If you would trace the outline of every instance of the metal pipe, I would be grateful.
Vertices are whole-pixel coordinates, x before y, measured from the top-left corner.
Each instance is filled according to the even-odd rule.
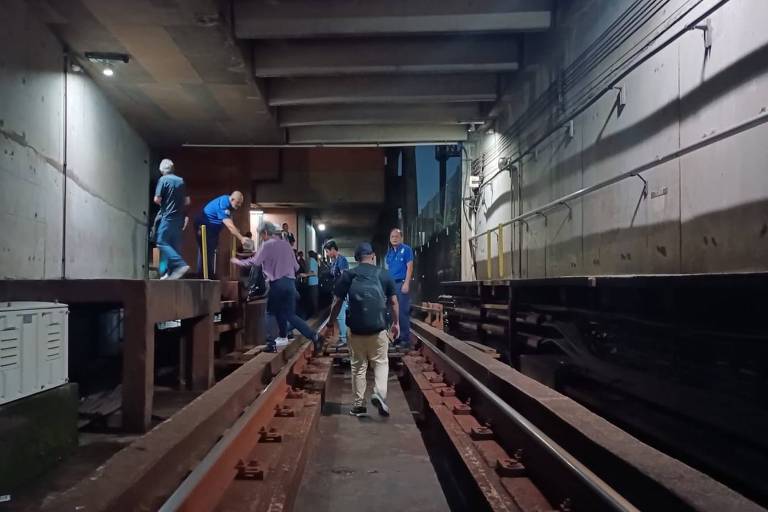
[[[396,142],[388,143],[307,143],[285,144],[217,144],[195,143],[184,143],[181,147],[188,148],[204,148],[247,149],[268,149],[291,148],[361,148],[376,147],[380,148],[391,147],[407,147],[430,146],[445,144],[455,144],[457,141],[433,141],[431,142],[404,142],[400,143]]]
[[[489,233],[501,226],[511,225],[537,215],[554,208],[562,206],[566,202],[574,200],[629,178],[637,176],[646,171],[730,137],[764,124],[768,121],[768,111],[764,109],[760,114],[746,121],[733,125],[722,131],[711,135],[706,138],[683,147],[618,175],[612,178],[578,190],[563,196],[540,207],[524,213],[492,229],[469,238],[473,240]]]
[[[542,448],[561,463],[579,480],[608,506],[619,511],[639,511],[634,506],[598,476],[547,435],[475,377],[445,354],[438,348],[418,333],[414,332],[417,338],[436,355],[455,370],[466,381],[476,389],[506,416],[522,430]]]
[[[64,47],[63,70],[63,133],[62,156],[62,173],[63,177],[62,190],[62,220],[61,267],[62,279],[66,279],[66,265],[67,211],[67,176],[68,154],[67,148],[68,140],[67,129],[68,131],[68,79],[70,60],[68,48]]]
[[[499,275],[500,279],[504,277],[504,269],[503,232],[504,226],[499,225],[498,230],[497,240],[498,250],[498,257]]]
[[[448,308],[446,311],[450,313],[454,313],[459,315],[464,316],[475,318],[481,318],[481,311],[477,309],[472,309],[457,307],[452,308]]]
[[[201,254],[203,269],[203,278],[207,280],[209,278],[208,273],[208,259],[207,248],[208,250],[207,241],[206,226],[202,224],[200,228],[201,232]]]
[[[486,248],[487,252],[486,256],[487,268],[487,278],[490,279],[492,278],[492,258],[491,254],[492,250],[492,245],[490,235],[491,231],[487,231],[487,239]]]

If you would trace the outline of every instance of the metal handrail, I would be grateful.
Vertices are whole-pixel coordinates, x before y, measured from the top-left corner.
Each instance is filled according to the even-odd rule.
[[[540,207],[528,211],[494,227],[469,238],[470,243],[499,229],[520,222],[549,210],[565,205],[569,202],[629,178],[637,177],[645,181],[641,173],[730,137],[764,124],[768,121],[768,110],[764,107],[760,114],[746,121],[734,125],[717,133],[712,134],[705,138],[629,170],[612,178],[578,190],[563,196]],[[643,187],[648,187],[646,182]]]

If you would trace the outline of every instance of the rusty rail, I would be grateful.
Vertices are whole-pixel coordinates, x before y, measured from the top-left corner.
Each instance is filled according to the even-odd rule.
[[[550,503],[572,510],[649,510],[718,512],[722,510],[759,511],[763,508],[708,476],[648,446],[566,397],[476,350],[447,334],[414,319],[412,332],[421,344],[420,353],[414,353],[403,359],[411,376],[426,397],[433,412],[442,412],[444,419],[458,423],[472,440],[463,454],[482,450],[477,445],[491,440],[497,442],[504,457],[519,471],[518,475],[530,479]],[[480,490],[494,489],[486,465],[475,480]],[[507,489],[516,503],[513,485],[503,482],[495,488]],[[520,506],[503,508],[490,506],[494,510],[536,510]],[[469,470],[472,462],[464,460]]]
[[[589,510],[632,511],[639,510],[576,458],[461,366],[451,359],[416,331],[415,336],[422,344],[422,353],[428,357],[429,364],[444,370],[441,375],[433,376],[433,380],[442,382],[448,366],[459,379],[453,379],[457,387],[471,387],[475,395],[479,394],[503,415],[517,430],[516,434],[524,437],[537,448],[536,458],[525,457],[525,466],[511,456],[507,464],[514,465],[522,474],[526,466],[547,466],[547,470],[530,471],[540,475],[546,473],[567,475],[576,485],[562,485],[563,488],[570,487],[572,496],[558,496],[553,500],[562,504],[578,503],[582,506],[589,504]],[[465,408],[459,407],[458,411],[466,414],[470,408],[468,403]],[[491,429],[486,427],[489,438],[493,435]],[[505,462],[499,461],[498,465],[503,466]],[[500,473],[507,469],[502,467]],[[545,456],[548,460],[541,460]]]
[[[306,344],[304,348],[295,355],[228,431],[161,507],[160,512],[183,511],[202,511],[213,510],[225,495],[234,481],[239,478],[263,481],[266,468],[250,457],[251,452],[261,443],[281,442],[283,433],[269,426],[275,417],[296,417],[297,422],[300,414],[284,402],[301,398],[308,398],[301,406],[318,409],[307,413],[317,415],[321,402],[320,389],[298,391],[297,386],[303,385],[301,373],[310,370],[310,375],[317,375],[316,384],[324,386],[330,364],[325,363],[310,363],[312,345]],[[293,467],[294,478],[301,475],[302,467]]]

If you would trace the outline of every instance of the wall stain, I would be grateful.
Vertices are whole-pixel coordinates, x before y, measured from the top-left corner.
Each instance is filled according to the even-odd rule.
[[[768,232],[768,223],[764,223],[760,232],[760,237],[765,237]]]
[[[24,148],[32,150],[36,155],[44,160],[52,167],[60,173],[63,173],[63,167],[62,163],[53,158],[49,157],[27,142],[25,133],[20,134],[14,131],[2,129],[3,124],[0,124],[0,134],[6,139]]]
[[[133,220],[137,224],[143,226],[147,225],[146,219],[142,219],[135,217],[132,213],[117,206],[112,203],[87,186],[77,175],[74,171],[74,169],[70,167],[67,171],[67,177],[82,190],[97,199],[98,199],[117,211],[124,214]]]
[[[0,134],[6,139],[22,147],[32,151],[60,173],[63,174],[63,165],[56,160],[46,155],[27,142],[25,133],[20,134],[11,130],[0,129]],[[94,197],[102,201],[114,209],[128,216],[138,225],[147,226],[146,219],[141,219],[135,216],[130,212],[116,206],[112,203],[92,190],[81,180],[77,176],[72,168],[68,168],[67,177],[84,191]],[[15,153],[11,151],[11,156]]]
[[[657,246],[656,249],[658,253],[665,257],[667,257],[667,248],[664,246]]]

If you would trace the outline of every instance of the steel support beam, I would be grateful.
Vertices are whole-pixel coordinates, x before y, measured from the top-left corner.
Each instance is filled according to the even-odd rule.
[[[495,74],[461,75],[451,75],[436,76],[420,75],[395,77],[391,76],[374,77],[370,76],[285,79],[274,79],[269,82],[269,106],[279,106],[336,104],[387,103],[435,103],[458,102],[493,102],[497,96],[497,80]]]
[[[477,0],[470,2],[463,0],[444,0],[437,2],[430,0],[371,0],[363,2],[350,0],[330,0],[319,2],[312,0],[297,0],[290,2],[276,2],[272,0],[235,0],[234,5],[235,33],[239,39],[276,39],[365,35],[379,35],[495,32],[504,31],[529,31],[546,30],[551,26],[552,16],[551,11],[553,2],[549,0]]]
[[[464,141],[468,137],[465,127],[461,125],[366,125],[364,126],[311,126],[297,127],[289,129],[289,144],[364,144],[425,143],[432,142],[439,143]]]
[[[288,127],[322,125],[415,124],[459,124],[482,123],[486,119],[481,113],[480,105],[476,103],[450,103],[448,104],[402,105],[335,105],[284,107],[278,110],[279,123],[281,127]]]
[[[409,73],[494,72],[517,71],[519,64],[519,48],[517,35],[492,35],[488,36],[440,36],[428,38],[369,38],[356,40],[338,39],[263,41],[254,46],[254,75],[262,78],[337,75]]]

